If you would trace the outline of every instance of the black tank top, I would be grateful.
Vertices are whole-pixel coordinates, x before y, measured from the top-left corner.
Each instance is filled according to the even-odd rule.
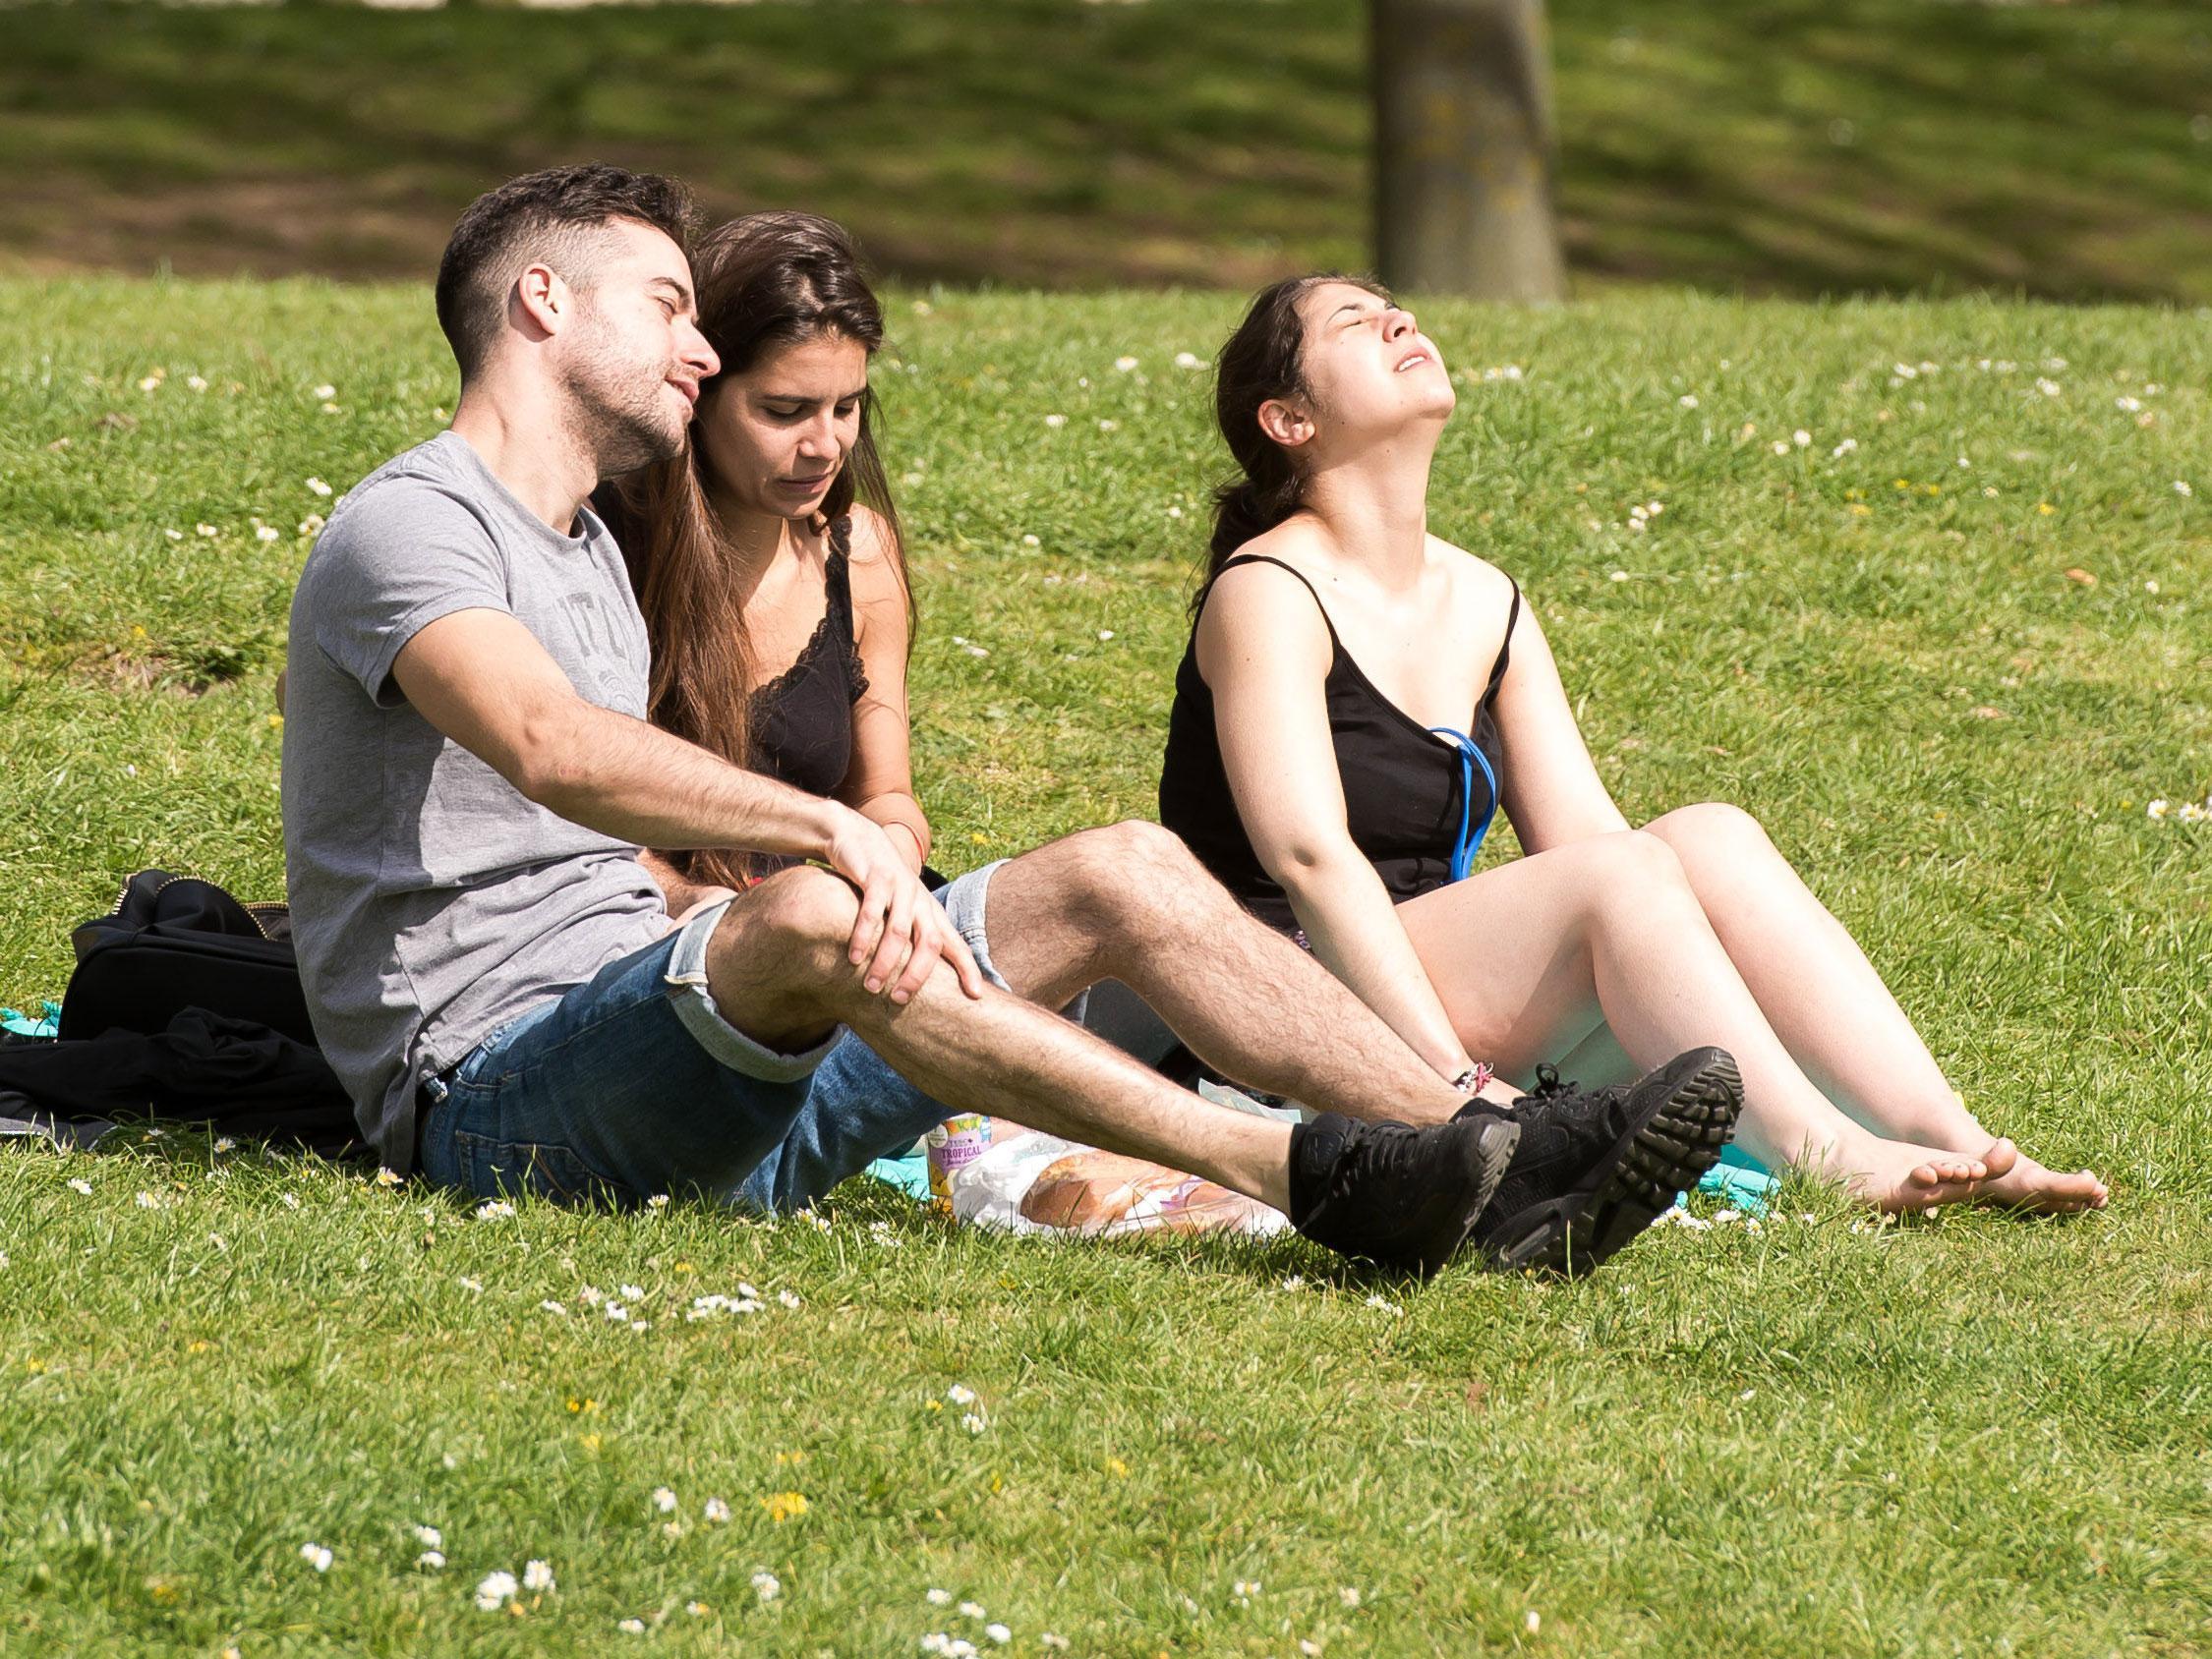
[[[825,569],[825,613],[788,669],[753,689],[749,706],[751,769],[812,794],[830,797],[841,787],[851,765],[852,708],[869,687],[856,645],[849,580],[851,519],[847,514],[831,523]],[[612,485],[602,485],[590,502],[624,547],[644,545],[646,530],[628,514]],[[639,581],[635,559],[630,561],[633,585]]]
[[[851,762],[853,731],[852,708],[869,687],[856,644],[849,580],[850,517],[833,522],[825,570],[826,608],[823,617],[789,668],[754,689],[749,700],[753,769],[813,795],[832,796],[843,785]]]
[[[1463,782],[1472,767],[1454,744],[1426,730],[1376,689],[1345,650],[1321,604],[1333,652],[1323,691],[1352,840],[1374,867],[1395,903],[1446,884],[1463,823],[1482,824],[1497,806],[1489,782],[1480,769],[1472,769],[1472,795]],[[1287,933],[1299,927],[1287,896],[1259,862],[1238,813],[1221,758],[1212,693],[1198,670],[1194,627],[1178,672],[1159,791],[1159,817],[1225,887],[1261,920]],[[1521,599],[1516,584],[1503,643],[1468,729],[1497,777],[1502,764],[1493,707],[1507,664]],[[1274,564],[1292,573],[1320,601],[1310,581],[1282,560],[1254,554],[1228,560],[1223,571],[1251,561]]]

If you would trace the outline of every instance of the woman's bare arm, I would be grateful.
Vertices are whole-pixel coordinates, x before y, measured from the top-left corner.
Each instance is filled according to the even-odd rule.
[[[1399,919],[1382,881],[1352,839],[1328,723],[1324,687],[1332,654],[1329,633],[1313,597],[1289,573],[1262,564],[1233,570],[1216,582],[1197,629],[1198,667],[1213,694],[1219,746],[1243,825],[1264,869],[1283,887],[1315,955],[1444,1078],[1456,1077],[1472,1063]]]
[[[1508,669],[1494,707],[1503,752],[1502,804],[1526,854],[1629,828],[1591,759],[1533,605],[1524,601],[1512,638]]]
[[[872,511],[854,508],[849,569],[856,643],[869,687],[853,708],[853,755],[838,798],[890,830],[893,843],[918,873],[931,849],[931,829],[912,789],[906,670],[909,634],[906,596],[886,523]]]

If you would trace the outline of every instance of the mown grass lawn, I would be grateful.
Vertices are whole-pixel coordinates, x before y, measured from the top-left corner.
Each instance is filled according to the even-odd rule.
[[[30,1653],[910,1653],[935,1630],[1004,1652],[1198,1653],[2186,1654],[2212,1647],[2211,830],[2145,815],[2212,789],[2212,352],[2200,320],[2174,313],[1941,303],[1801,307],[1652,296],[1531,315],[1441,309],[1424,318],[1457,368],[1463,400],[1437,471],[1436,527],[1512,568],[1541,608],[1604,772],[1632,815],[1714,796],[1750,806],[1868,945],[1980,1112],[2054,1163],[2096,1165],[2116,1188],[2108,1212],[2061,1226],[1976,1215],[1872,1230],[1822,1191],[1794,1190],[1759,1230],[1665,1230],[1576,1287],[1451,1273],[1426,1288],[1340,1276],[1303,1244],[1068,1249],[952,1232],[881,1188],[842,1190],[826,1225],[758,1225],[684,1206],[619,1219],[526,1207],[508,1219],[349,1170],[170,1136],[93,1157],[0,1157],[0,1648]],[[70,926],[151,861],[271,895],[281,883],[270,691],[305,520],[388,452],[436,430],[452,383],[423,291],[97,282],[0,288],[0,1001],[60,993]],[[1148,806],[1213,451],[1201,370],[1237,310],[1234,296],[1044,298],[902,294],[882,377],[926,622],[914,655],[920,785],[955,867]],[[481,1613],[475,1586],[537,1558],[557,1586]],[[689,1321],[691,1301],[745,1284],[764,1311]],[[419,1569],[418,1523],[441,1529],[444,1570]]]

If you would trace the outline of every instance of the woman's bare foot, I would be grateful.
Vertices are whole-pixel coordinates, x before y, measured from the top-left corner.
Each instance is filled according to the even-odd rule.
[[[2090,1171],[2058,1173],[2018,1151],[2010,1141],[2000,1139],[1983,1158],[1993,1158],[1998,1148],[2008,1148],[2014,1156],[2010,1167],[2002,1173],[1994,1171],[1977,1195],[1981,1202],[2046,1214],[2067,1214],[2104,1207],[2108,1194],[2105,1184]]]
[[[1842,1180],[1853,1195],[1888,1213],[1920,1212],[1979,1197],[1986,1181],[2010,1172],[2018,1155],[2008,1140],[1995,1143],[1987,1154],[1976,1157],[1869,1136],[1859,1143],[1833,1148],[1819,1172]]]

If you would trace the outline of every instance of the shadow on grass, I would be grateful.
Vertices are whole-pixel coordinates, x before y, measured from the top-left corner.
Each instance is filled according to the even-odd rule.
[[[8,10],[9,52],[0,74],[0,260],[16,265],[421,278],[432,266],[457,209],[492,182],[553,161],[595,156],[682,173],[715,214],[799,204],[847,219],[896,277],[1066,286],[1178,283],[1239,288],[1293,267],[1365,262],[1368,134],[1361,9],[1342,0],[1181,0],[1177,5],[1088,6],[1066,0],[826,0],[753,7],[605,8],[553,14],[470,5],[408,14],[310,3],[188,10],[120,0],[70,0]],[[1779,0],[1729,8],[1590,0],[1554,9],[1564,223],[1574,264],[1586,276],[1794,294],[1993,287],[2051,297],[2212,302],[2212,28],[2188,8],[2151,2],[1998,7],[1928,0]]]

